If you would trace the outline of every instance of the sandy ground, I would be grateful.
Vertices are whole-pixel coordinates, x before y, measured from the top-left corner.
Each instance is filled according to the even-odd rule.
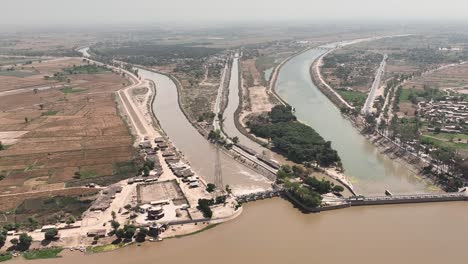
[[[11,145],[17,142],[21,136],[25,135],[24,134],[28,133],[28,131],[0,131],[0,142],[1,142],[6,145]]]
[[[269,95],[268,96],[266,87],[260,86],[249,87],[248,89],[250,100],[251,108],[251,112],[255,113],[272,111],[271,110],[274,105],[270,102]]]

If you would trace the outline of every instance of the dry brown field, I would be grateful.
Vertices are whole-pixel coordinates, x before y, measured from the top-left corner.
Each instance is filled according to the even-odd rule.
[[[34,92],[30,90],[15,94],[0,94],[0,132],[12,132],[9,137],[14,137],[16,130],[18,136],[6,150],[0,151],[0,172],[6,176],[0,183],[0,195],[61,188],[65,183],[78,178],[89,178],[112,175],[117,164],[131,160],[133,155],[132,139],[125,125],[118,115],[112,93],[122,88],[126,80],[111,72],[95,74],[81,74],[69,75],[71,82],[65,86],[73,87],[61,91],[63,84],[56,84],[54,88]],[[23,88],[31,85],[36,86],[44,84],[43,76],[73,65],[78,65],[82,63],[80,59],[66,59],[39,63],[36,67],[40,74],[26,78],[17,78],[0,76],[0,89],[4,91]],[[81,177],[74,174],[80,171]]]
[[[447,88],[463,88],[468,87],[468,63],[460,65],[444,68],[415,78],[405,83],[404,88],[411,89],[421,89],[425,86],[432,88],[444,89]]]

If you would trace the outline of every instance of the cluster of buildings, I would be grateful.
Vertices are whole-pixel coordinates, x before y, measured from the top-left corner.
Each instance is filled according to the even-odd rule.
[[[464,133],[463,126],[468,123],[468,102],[447,100],[448,101],[437,101],[422,102],[418,103],[418,111],[428,122],[438,124],[434,127],[428,128],[429,131],[433,131],[451,133]]]
[[[155,138],[155,143],[156,141],[159,148],[160,144],[164,144],[165,148],[160,148],[163,150],[162,155],[165,161],[175,176],[179,178],[184,182],[188,183],[191,188],[195,188],[199,187],[199,180],[198,178],[191,169],[189,165],[182,160],[179,156],[178,152],[174,148],[169,146],[166,142],[160,142],[163,138]]]

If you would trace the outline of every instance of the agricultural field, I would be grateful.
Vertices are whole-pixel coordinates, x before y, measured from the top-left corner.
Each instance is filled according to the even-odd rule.
[[[358,50],[352,47],[345,47],[329,54],[323,58],[323,64],[321,68],[322,75],[330,86],[339,91],[353,91],[367,93],[371,86],[375,76],[375,74],[383,58],[383,54],[378,52]],[[349,102],[359,106],[363,105],[365,101],[353,100]]]
[[[28,77],[0,76],[0,138],[6,146],[0,153],[0,195],[63,189],[66,184],[80,185],[81,181],[92,180],[104,177],[116,177],[123,173],[132,175],[132,167],[121,170],[135,155],[132,145],[132,138],[117,111],[113,93],[129,83],[122,77],[107,70],[89,74],[81,71],[70,73],[63,69],[85,69],[87,64],[79,59],[57,59],[32,64],[38,74]],[[43,76],[55,76],[66,76],[65,80],[47,79]]]

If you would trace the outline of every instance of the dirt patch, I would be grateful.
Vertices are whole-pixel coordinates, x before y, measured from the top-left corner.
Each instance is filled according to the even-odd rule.
[[[251,111],[255,113],[263,112],[267,112],[271,111],[271,110],[274,105],[270,102],[266,87],[260,86],[249,87],[248,90],[250,99],[251,107]]]

